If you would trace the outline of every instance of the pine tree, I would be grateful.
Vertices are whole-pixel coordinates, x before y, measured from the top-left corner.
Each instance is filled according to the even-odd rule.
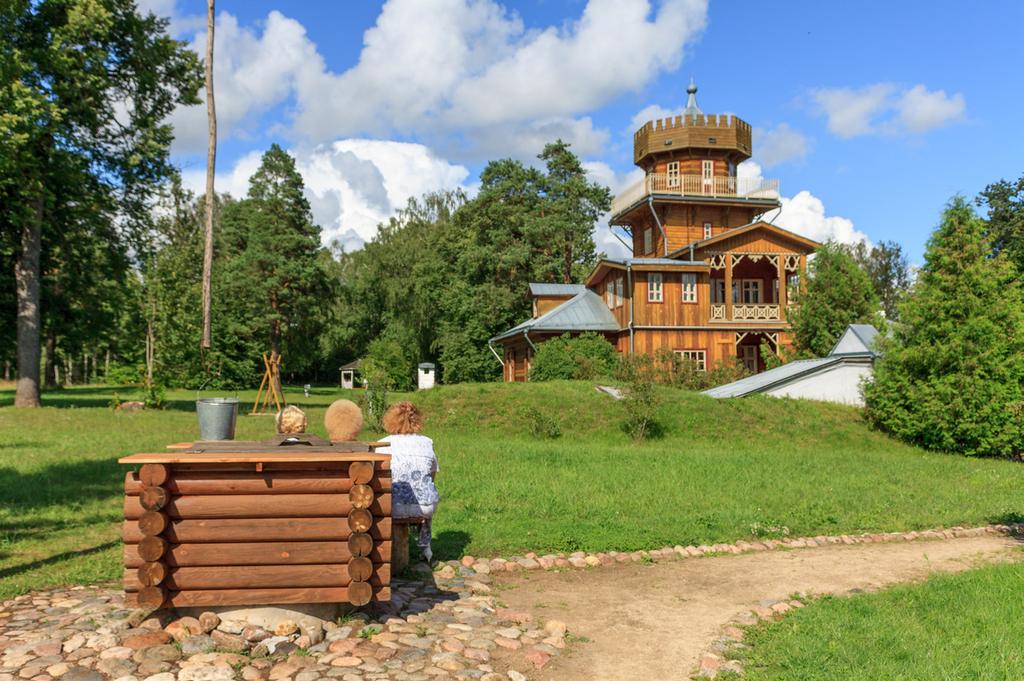
[[[260,167],[252,177],[246,199],[223,206],[222,216],[224,260],[223,266],[223,293],[232,299],[230,307],[250,328],[249,333],[264,337],[270,351],[282,353],[284,340],[290,331],[294,336],[293,342],[302,342],[302,337],[315,338],[323,324],[324,314],[330,303],[329,284],[321,259],[320,227],[313,222],[310,206],[304,194],[304,185],[293,158],[275,143],[264,155]],[[287,366],[293,371],[305,368],[293,363]]]
[[[892,337],[881,342],[882,357],[877,363],[874,381],[864,386],[868,417],[876,426],[908,441],[928,448],[982,456],[1018,456],[1024,449],[1024,389],[1024,305],[1016,270],[1005,254],[995,255],[984,223],[961,196],[950,201],[940,225],[929,241],[924,266],[900,312],[900,323],[894,327]]]
[[[792,325],[797,353],[802,355],[823,356],[829,352],[848,325],[854,323],[867,323],[882,328],[879,313],[879,302],[870,278],[842,245],[829,241],[818,249],[810,263],[808,280],[797,298],[798,304],[787,312]]]

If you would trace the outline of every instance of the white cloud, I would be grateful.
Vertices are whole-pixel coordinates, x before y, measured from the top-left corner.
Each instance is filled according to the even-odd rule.
[[[959,93],[950,97],[942,90],[929,92],[923,85],[918,85],[904,93],[896,104],[901,125],[911,132],[920,133],[962,120],[966,106],[963,96]]]
[[[766,167],[771,167],[791,160],[804,159],[808,153],[810,144],[808,138],[801,133],[793,129],[785,122],[771,129],[754,128],[753,148],[759,161]]]
[[[857,230],[852,221],[847,218],[827,215],[822,201],[807,190],[802,190],[792,197],[780,196],[781,210],[769,213],[766,217],[771,223],[816,241],[823,242],[831,239],[843,243],[852,244],[868,239],[867,235]],[[761,166],[753,161],[747,161],[738,165],[738,176],[746,178],[757,178],[761,176]]]
[[[319,60],[314,44],[307,39],[304,27],[298,22],[272,10],[258,35],[253,29],[240,26],[236,17],[224,12],[218,14],[215,32],[214,80],[219,140],[245,135],[247,126],[254,126],[257,117],[289,96],[294,75],[312,61]],[[171,119],[175,129],[175,153],[193,153],[206,148],[207,122],[205,104],[177,109]],[[205,49],[206,33],[205,29],[196,35],[189,46],[202,55]],[[205,93],[199,95],[205,102]]]
[[[666,108],[656,104],[651,104],[639,111],[631,118],[630,136],[642,126],[651,121],[673,117],[678,114],[684,108],[681,106],[674,110]]]
[[[341,137],[414,133],[437,149],[452,145],[454,140],[467,140],[468,154],[523,156],[521,139],[557,134],[574,144],[579,154],[603,146],[608,132],[596,129],[585,113],[624,93],[639,90],[661,73],[678,67],[685,47],[706,26],[706,0],[663,0],[654,10],[649,0],[589,0],[578,19],[559,26],[526,29],[520,17],[495,0],[388,0],[374,25],[365,32],[358,63],[343,72],[331,71],[300,23],[273,10],[260,27],[240,26],[236,18],[223,12],[218,16],[215,73],[219,122],[224,138],[245,135],[265,112],[283,105],[289,108],[288,134],[295,140],[315,144]],[[177,112],[173,120],[179,138],[175,151],[201,151],[205,138],[205,107],[199,106]],[[155,11],[174,14],[172,0],[146,0]],[[191,47],[203,54],[205,30],[194,34]]]
[[[845,139],[874,133],[887,134],[913,133],[918,134],[962,120],[966,107],[964,97],[959,93],[949,96],[942,90],[930,91],[922,84],[901,91],[892,83],[879,83],[859,89],[847,88],[823,88],[812,91],[811,96],[818,110],[827,117],[829,130]]]
[[[306,186],[306,192],[316,221],[323,229],[323,240],[326,245],[337,240],[349,250],[360,247],[374,236],[378,224],[384,222],[407,204],[408,199],[431,191],[456,189],[463,186],[469,174],[465,167],[448,163],[420,144],[364,139],[344,139],[308,150],[290,150]],[[240,198],[247,193],[249,177],[258,169],[262,153],[251,152],[238,160],[230,170],[217,175],[216,184],[218,190]],[[198,169],[183,172],[183,182],[191,189],[201,193],[205,182],[205,171]]]

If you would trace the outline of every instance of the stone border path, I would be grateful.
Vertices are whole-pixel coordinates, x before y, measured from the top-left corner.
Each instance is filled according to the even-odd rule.
[[[677,560],[684,558],[833,545],[973,537],[1022,532],[1024,524],[900,533],[852,535],[667,548],[649,551],[511,557],[486,560],[469,557],[437,565],[433,574],[422,564],[419,578],[393,580],[393,600],[388,606],[320,627],[304,621],[282,623],[274,632],[222,619],[212,613],[177,619],[168,612],[153,616],[125,609],[123,594],[116,587],[75,587],[31,593],[0,604],[0,681],[30,680],[95,681],[231,681],[235,680],[310,681],[321,678],[339,678],[343,681],[466,679],[489,681],[522,681],[540,674],[567,646],[566,624],[554,619],[535,620],[528,612],[505,609],[492,592],[491,572],[563,570],[629,563]]]

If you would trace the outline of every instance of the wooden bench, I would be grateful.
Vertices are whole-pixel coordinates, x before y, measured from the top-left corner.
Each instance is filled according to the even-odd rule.
[[[391,561],[392,573],[397,574],[409,567],[410,559],[409,541],[410,537],[410,527],[416,527],[417,531],[423,520],[415,518],[392,518],[392,534]]]

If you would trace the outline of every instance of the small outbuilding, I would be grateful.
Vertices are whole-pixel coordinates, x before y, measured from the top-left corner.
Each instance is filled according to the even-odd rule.
[[[872,377],[874,361],[879,356],[873,347],[879,332],[872,325],[855,324],[849,326],[826,357],[793,361],[779,367],[704,391],[705,395],[717,398],[742,397],[757,393],[780,397],[801,398],[863,406],[864,402],[860,389],[861,383]]]
[[[340,367],[340,386],[344,389],[352,389],[362,387],[360,380],[360,372],[361,360],[356,360]]]
[[[417,385],[419,390],[423,390],[433,388],[435,384],[435,378],[436,368],[435,364],[428,362],[418,364],[417,379]]]

